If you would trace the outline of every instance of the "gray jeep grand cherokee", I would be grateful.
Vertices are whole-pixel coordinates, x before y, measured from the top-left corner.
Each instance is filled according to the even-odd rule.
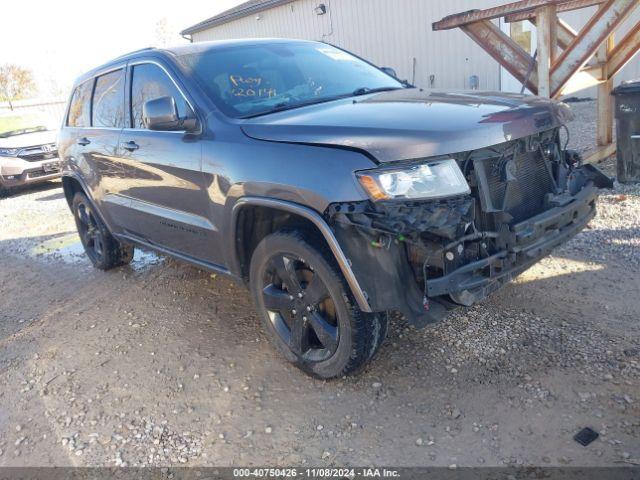
[[[59,139],[64,189],[87,255],[96,267],[105,270],[131,262],[134,246],[155,250],[215,272],[226,273],[250,286],[267,335],[288,360],[315,377],[330,378],[353,372],[373,358],[386,335],[389,311],[398,311],[419,328],[442,319],[452,307],[473,305],[581,230],[595,214],[598,188],[610,186],[610,179],[563,147],[560,133],[571,114],[565,105],[540,98],[494,93],[424,91],[406,84],[354,55],[324,43],[290,40],[246,40],[195,44],[167,50],[148,49],[123,56],[77,79]]]

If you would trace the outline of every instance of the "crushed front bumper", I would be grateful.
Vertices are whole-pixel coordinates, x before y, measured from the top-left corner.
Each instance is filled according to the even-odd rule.
[[[510,227],[513,244],[508,248],[487,257],[465,265],[444,276],[427,280],[427,293],[429,297],[454,294],[466,304],[471,304],[485,297],[547,255],[556,247],[580,232],[596,214],[596,202],[599,190],[593,186],[587,186],[580,191],[569,203],[561,207],[556,207]]]
[[[332,205],[325,214],[373,311],[401,311],[410,322],[419,327],[441,320],[456,304],[469,306],[486,297],[582,230],[595,215],[599,188],[611,188],[611,180],[589,165],[575,169],[567,190],[563,194],[549,195],[547,208],[540,213],[523,220],[500,224],[498,231],[469,233],[468,227],[473,221],[477,205],[472,196],[437,201],[400,203],[385,205],[362,202]],[[485,240],[484,233],[492,234],[491,240]],[[426,272],[433,265],[436,272]],[[433,261],[439,255],[439,263]],[[489,243],[489,247],[480,246]]]

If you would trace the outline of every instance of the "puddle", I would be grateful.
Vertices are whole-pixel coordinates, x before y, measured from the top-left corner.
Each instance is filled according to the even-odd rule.
[[[160,256],[153,252],[141,250],[140,248],[136,248],[134,255],[134,258],[130,265],[130,268],[136,271],[143,271],[153,266],[161,264],[165,261],[165,257]]]
[[[30,251],[32,257],[48,261],[60,261],[71,264],[82,264],[91,265],[85,254],[84,250],[77,233],[70,233],[59,237],[47,240],[36,245]],[[152,266],[162,263],[164,258],[150,251],[146,251],[136,248],[133,260],[130,265],[130,268],[136,271],[142,271]]]
[[[68,263],[88,262],[78,236],[75,232],[63,236],[47,240],[34,246],[31,251],[32,256],[48,259],[62,260]]]

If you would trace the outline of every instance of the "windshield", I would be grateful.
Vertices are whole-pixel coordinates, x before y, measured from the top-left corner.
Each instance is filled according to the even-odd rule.
[[[326,44],[306,42],[294,43],[276,43],[247,45],[221,48],[201,53],[183,55],[179,57],[181,63],[202,85],[212,99],[225,114],[238,118],[246,118],[311,104],[378,91],[404,88],[402,83],[371,65],[346,52]]]

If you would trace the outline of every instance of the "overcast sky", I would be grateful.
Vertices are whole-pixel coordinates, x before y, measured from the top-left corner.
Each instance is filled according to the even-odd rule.
[[[3,6],[0,34],[0,63],[15,63],[33,70],[38,85],[40,97],[49,97],[58,93],[64,96],[74,78],[85,71],[119,55],[141,48],[166,44],[172,45],[186,42],[178,35],[181,30],[243,2],[243,0],[198,0],[188,1],[166,0],[113,0],[98,2],[87,0],[8,0]]]

